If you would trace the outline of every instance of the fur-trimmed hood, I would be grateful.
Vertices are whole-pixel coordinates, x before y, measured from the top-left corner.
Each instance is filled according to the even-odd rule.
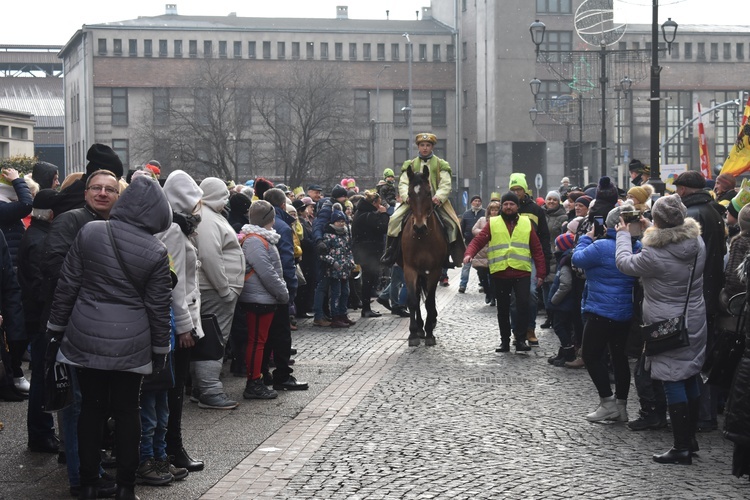
[[[687,217],[682,225],[670,228],[658,228],[654,225],[644,233],[642,240],[642,245],[657,248],[662,248],[675,243],[679,243],[690,240],[693,240],[701,235],[701,228],[699,223],[691,217]]]

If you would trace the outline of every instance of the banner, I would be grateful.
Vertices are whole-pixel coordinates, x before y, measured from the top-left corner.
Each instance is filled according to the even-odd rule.
[[[748,123],[748,116],[750,116],[750,99],[749,97],[745,107],[739,132],[736,141],[727,158],[721,170],[721,174],[727,173],[736,177],[750,169],[750,144],[749,140],[750,130],[750,126]]]
[[[700,102],[697,102],[698,120],[698,138],[699,148],[700,166],[701,172],[706,179],[712,179],[711,173],[706,136],[702,119],[702,114]]]

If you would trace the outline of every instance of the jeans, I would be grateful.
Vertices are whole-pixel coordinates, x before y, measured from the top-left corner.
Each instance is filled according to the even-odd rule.
[[[572,346],[572,315],[570,311],[554,310],[553,319],[553,328],[555,333],[560,341],[562,347],[567,347]]]
[[[631,375],[626,350],[627,339],[630,327],[630,321],[615,321],[595,314],[587,313],[583,336],[582,355],[587,370],[601,398],[606,398],[612,396],[608,370],[606,362],[605,353],[608,348],[614,372],[615,384],[615,391],[617,399],[625,400],[628,398]]]
[[[530,277],[528,277],[507,279],[501,278],[493,278],[494,287],[497,300],[497,317],[501,338],[504,342],[510,339],[511,331],[510,315],[511,301],[511,293],[514,292],[516,297],[516,308],[517,312],[516,316],[522,326],[527,323],[527,316],[529,308],[529,283]],[[526,330],[522,327],[512,328],[517,341],[525,341],[526,337]]]
[[[317,320],[323,319],[324,315],[323,307],[326,296],[328,296],[329,287],[332,280],[328,277],[320,275],[315,291],[314,301],[313,305],[314,319]],[[332,310],[330,314],[334,314]]]
[[[78,421],[78,433],[81,486],[95,485],[99,477],[103,431],[107,418],[111,413],[115,421],[116,430],[115,434],[117,454],[117,470],[116,481],[118,485],[133,486],[139,462],[139,452],[138,448],[141,436],[139,397],[143,376],[137,373],[76,368],[82,397],[80,415]]]
[[[471,266],[469,265],[464,265],[461,270],[460,281],[459,285],[462,289],[467,287],[470,276]]]
[[[347,279],[338,279],[330,278],[330,308],[332,317],[341,316],[345,316],[347,313],[347,309],[349,293],[349,283]],[[369,298],[364,299],[369,301]]]
[[[646,370],[645,363],[646,354],[642,353],[639,357],[635,367],[635,371],[633,377],[641,408],[642,411],[648,413],[656,413],[663,419],[666,408],[666,404],[663,386],[660,382],[652,379],[650,370]]]
[[[230,297],[221,298],[215,290],[201,290],[201,315],[215,314],[218,322],[222,337],[222,344],[226,346],[229,336],[236,303],[239,295],[230,291]],[[193,386],[201,396],[215,395],[224,393],[224,388],[220,379],[220,375],[223,363],[223,359],[218,360],[196,361],[191,362],[191,369]]]
[[[30,388],[27,415],[27,422],[28,440],[29,444],[43,441],[54,436],[54,420],[51,414],[41,410],[44,404],[44,387],[45,379],[44,375],[45,367],[45,352],[47,347],[48,341],[47,337],[45,333],[38,333],[31,336],[31,370],[33,375],[30,382]]]
[[[664,381],[663,383],[664,391],[668,405],[672,405],[681,403],[685,403],[689,400],[693,400],[700,397],[699,379],[700,375],[695,375],[684,380],[678,381]]]
[[[167,457],[165,439],[169,417],[168,394],[168,389],[157,391],[143,391],[141,394],[141,409],[140,414],[141,428],[140,451],[140,464],[151,458],[155,458],[158,460],[163,460]]]
[[[405,307],[407,304],[408,291],[404,283],[404,277],[403,268],[395,264],[391,269],[391,279],[389,284],[383,291],[380,296],[382,298],[390,301],[391,306]]]

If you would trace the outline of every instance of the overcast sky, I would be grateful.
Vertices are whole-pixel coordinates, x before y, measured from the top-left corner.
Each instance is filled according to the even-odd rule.
[[[117,1],[97,0],[2,0],[2,27],[0,31],[0,44],[41,44],[64,45],[83,24],[94,24],[134,19],[140,16],[153,16],[165,14],[165,0],[121,0]],[[390,10],[390,19],[415,19],[415,11],[428,4],[428,0],[213,0],[174,0],[180,15],[211,15],[224,16],[234,11],[240,17],[305,17],[334,18],[336,5],[347,5],[350,19],[386,19],[385,11]],[[681,24],[739,24],[750,25],[750,16],[741,0],[659,0],[660,23],[670,17]],[[650,23],[652,0],[615,0],[615,15],[617,20],[632,23]],[[484,0],[466,0],[471,2]],[[487,0],[501,2],[504,0]]]

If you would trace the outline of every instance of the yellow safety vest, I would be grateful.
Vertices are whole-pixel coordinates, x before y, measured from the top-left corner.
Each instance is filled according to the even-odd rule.
[[[530,246],[530,239],[532,228],[531,221],[526,217],[519,217],[516,227],[511,235],[502,216],[497,216],[490,219],[490,231],[491,237],[488,250],[488,258],[490,273],[495,273],[510,268],[522,271],[532,272],[532,258]]]

